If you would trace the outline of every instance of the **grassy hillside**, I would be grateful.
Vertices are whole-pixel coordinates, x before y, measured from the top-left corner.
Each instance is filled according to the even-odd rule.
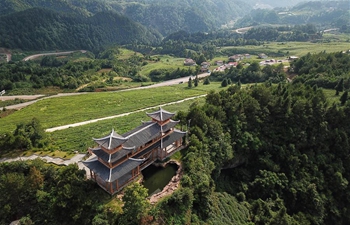
[[[186,98],[206,94],[214,86],[201,85],[196,88],[188,89],[186,84],[180,85],[140,90],[132,90],[124,92],[92,93],[67,97],[53,98],[42,100],[10,115],[0,120],[1,132],[13,131],[18,123],[29,122],[34,116],[41,121],[43,127],[47,128],[85,121],[133,111],[157,105],[180,100]],[[216,84],[216,88],[220,85]]]

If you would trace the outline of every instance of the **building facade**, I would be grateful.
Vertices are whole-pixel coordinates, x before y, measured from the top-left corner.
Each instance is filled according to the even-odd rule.
[[[120,135],[113,130],[107,136],[100,138],[93,138],[98,147],[93,148],[89,148],[88,152],[97,156],[90,160],[82,162],[90,169],[91,179],[95,180],[97,184],[110,194],[114,194],[138,177],[143,169],[150,165],[157,160],[164,160],[179,150],[183,148],[183,137],[187,134],[175,128],[179,121],[175,121],[171,119],[175,114],[161,108],[153,113],[147,113],[151,120],[143,123],[134,129],[124,134]]]

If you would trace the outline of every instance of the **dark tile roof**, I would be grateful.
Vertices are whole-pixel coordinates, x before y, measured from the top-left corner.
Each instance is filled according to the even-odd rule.
[[[149,152],[158,147],[160,147],[161,140],[160,142],[160,140],[158,141],[145,149],[143,151],[139,153],[132,157],[136,158],[139,158],[143,155]]]
[[[155,122],[149,121],[145,122],[141,122],[143,123],[139,126],[121,135],[121,136],[125,137],[130,136],[130,135],[135,133],[140,130],[150,125],[151,124],[155,124]]]
[[[130,153],[135,149],[133,148],[123,148],[116,152],[112,154],[109,154],[102,150],[103,149],[97,148],[96,149],[92,149],[92,152],[99,158],[100,158],[107,163],[109,163],[107,162],[113,163],[118,160],[120,159],[129,153]]]
[[[158,121],[164,121],[168,119],[169,119],[175,115],[175,113],[172,113],[165,110],[160,107],[159,110],[151,113],[145,113],[149,116],[154,119]]]
[[[144,160],[129,158],[128,160],[116,167],[112,169],[109,168],[96,159],[95,159],[91,161],[87,161],[83,162],[83,164],[93,171],[102,179],[107,182],[113,182],[126,174],[144,162]]]
[[[124,137],[116,133],[113,128],[111,133],[107,136],[100,138],[97,139],[95,138],[92,139],[100,146],[102,146],[107,149],[113,149],[119,146],[128,140]]]
[[[183,132],[179,130],[176,130],[169,135],[164,138],[163,139],[163,145],[164,147],[169,145],[175,142],[175,141],[180,139],[186,135],[186,132]]]
[[[172,128],[173,128],[181,121],[178,121],[170,120],[170,122],[162,126],[162,131],[165,132],[171,129]]]
[[[161,131],[160,127],[161,126],[156,123],[152,122],[154,123],[149,123],[145,125],[142,125],[136,129],[132,130],[135,132],[129,132],[125,134],[123,134],[124,137],[128,139],[123,145],[125,147],[134,147],[136,148],[145,144],[160,135],[160,131]]]

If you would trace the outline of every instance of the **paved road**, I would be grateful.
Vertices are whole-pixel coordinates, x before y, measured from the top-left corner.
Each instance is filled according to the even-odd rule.
[[[250,29],[254,27],[252,26],[248,27],[239,28],[235,30],[237,32],[235,33],[241,34],[245,33]]]
[[[62,52],[48,53],[44,53],[32,55],[26,57],[22,60],[25,61],[32,60],[42,56],[58,55],[66,55],[76,52],[80,51],[80,52],[84,53],[87,51],[85,50],[78,50],[76,51],[70,51]]]
[[[8,100],[22,99],[27,100],[31,100],[39,98],[44,96],[46,95],[18,95],[14,96],[1,96],[0,99],[1,100],[5,101]]]
[[[60,97],[76,95],[87,94],[87,92],[83,92],[79,93],[60,93],[56,95],[49,96],[38,99],[40,97],[45,96],[43,95],[26,95],[8,96],[4,96],[0,97],[0,99],[8,98],[7,99],[7,100],[19,98],[26,99],[35,99],[35,100],[13,105],[7,106],[4,108],[9,109],[16,109],[18,110],[35,103],[40,100],[49,98],[53,98]],[[3,110],[3,108],[0,108],[0,110]]]
[[[164,86],[169,86],[178,84],[182,82],[184,83],[188,82],[188,81],[190,77],[194,80],[195,76],[186,76],[188,77],[179,78],[162,82],[155,84],[147,86],[140,87],[127,89],[123,90],[119,90],[119,92],[122,91],[126,91],[142,89],[154,88]],[[50,98],[61,97],[75,95],[77,95],[86,94],[90,92],[80,92],[76,93],[61,93],[56,95],[45,97],[31,101],[14,105],[4,107],[7,109],[15,109],[19,110],[40,100]],[[19,98],[19,96],[2,96],[0,99],[6,98],[11,99]],[[198,75],[199,78],[203,78],[208,76],[211,74],[209,73],[203,73]],[[29,95],[25,96],[21,95],[22,97],[31,98],[33,99],[38,98],[38,95],[34,96],[33,95]],[[4,108],[0,108],[1,111]]]

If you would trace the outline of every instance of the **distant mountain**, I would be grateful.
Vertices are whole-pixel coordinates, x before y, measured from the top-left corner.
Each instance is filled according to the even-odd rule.
[[[350,16],[349,11],[349,1],[310,1],[300,3],[291,8],[260,9],[253,10],[250,14],[245,16],[237,21],[234,26],[241,27],[252,26],[268,24],[281,24],[294,25],[310,23],[317,25],[320,29],[332,27],[339,28],[345,25],[349,25],[349,20]]]
[[[321,1],[319,0],[292,0],[294,1],[288,0],[277,0],[279,1],[273,0],[245,0],[251,5],[253,5],[254,9],[261,8],[266,9],[270,9],[280,7],[292,7],[300,3],[303,3],[313,1]],[[322,0],[325,1],[330,1],[328,0]]]
[[[47,49],[53,47],[69,49],[74,47],[74,49],[83,47],[89,49],[112,43],[120,44],[128,42],[153,43],[165,36],[181,30],[189,33],[213,31],[233,22],[238,27],[268,23],[281,24],[279,23],[296,24],[317,21],[333,21],[333,18],[341,18],[340,24],[344,24],[344,11],[349,7],[337,8],[332,12],[327,11],[327,6],[323,7],[313,6],[314,2],[308,3],[312,9],[302,9],[302,3],[290,9],[269,9],[277,6],[281,7],[289,6],[292,2],[296,4],[301,0],[291,1],[283,0],[279,1],[269,0],[1,0],[0,5],[0,41],[0,47],[17,47],[25,49]],[[251,10],[260,6],[267,9],[256,9],[250,14]]]
[[[189,32],[206,31],[212,30],[217,28],[247,14],[253,6],[242,0],[159,0],[135,0],[131,1],[125,0],[121,0],[117,1],[113,0],[2,0],[0,3],[0,15],[4,15],[37,7],[48,8],[59,12],[72,13],[84,16],[92,16],[99,12],[114,11],[126,16],[150,28],[155,29],[164,35],[166,35],[180,30],[184,30]]]
[[[89,17],[84,17],[76,14],[59,12],[41,8],[32,8],[27,10],[0,17],[0,46],[12,49],[17,48],[25,50],[80,49],[94,50],[106,45],[117,44],[139,43],[150,44],[160,41],[161,36],[158,32],[153,32],[141,25],[118,13],[110,12],[97,13],[93,16]]]
[[[0,0],[0,15],[5,15],[29,9],[38,7],[51,9],[56,11],[69,13],[73,13],[81,15],[90,16],[98,12],[111,10],[111,7],[102,0]]]
[[[252,6],[244,1],[238,0],[173,0],[169,1],[159,0],[136,0],[131,2],[125,1],[121,4],[110,0],[111,3],[111,7],[136,21],[141,23],[146,26],[156,29],[161,33],[165,35],[181,30],[183,30],[191,33],[199,31],[208,31],[220,28],[221,26],[247,14],[251,10]]]

